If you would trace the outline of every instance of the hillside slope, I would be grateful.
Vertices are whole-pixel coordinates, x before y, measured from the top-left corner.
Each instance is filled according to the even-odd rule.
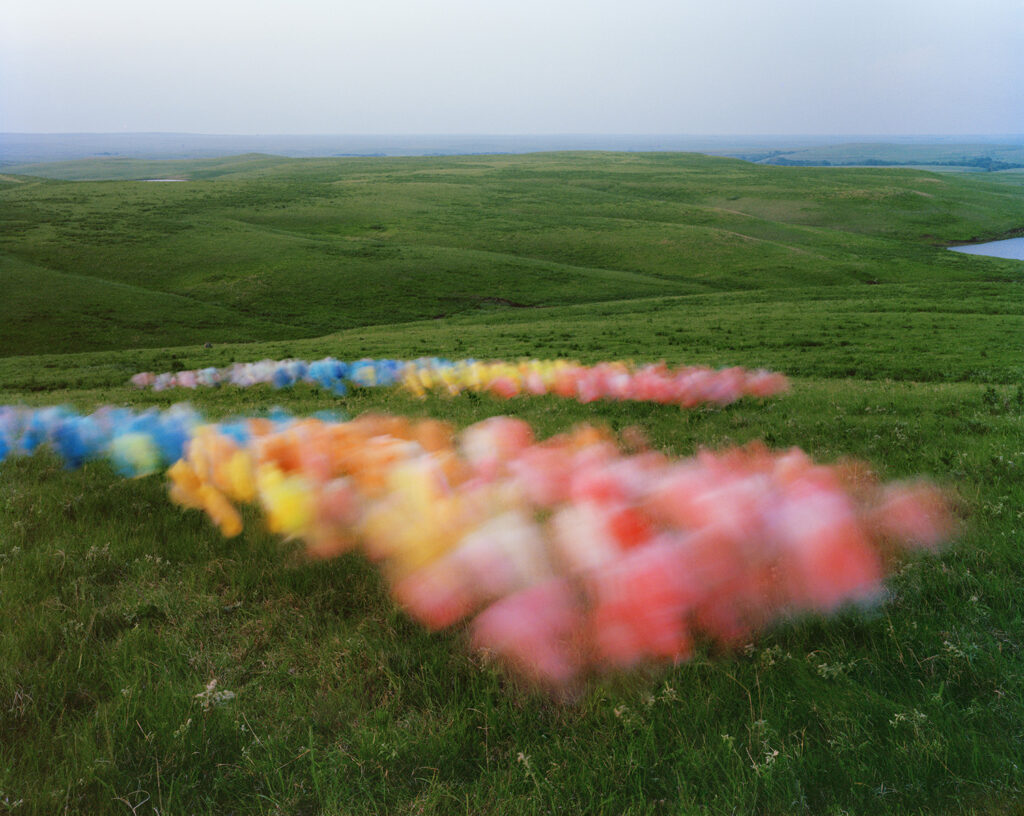
[[[175,164],[173,174],[190,180],[178,183],[56,181],[13,176],[0,180],[0,286],[11,295],[0,306],[0,354],[22,354],[317,336],[342,329],[510,309],[759,289],[842,285],[1019,279],[1019,265],[946,253],[944,245],[1024,227],[1024,177],[1009,174],[979,178],[903,170],[779,168],[689,154],[575,154],[387,159],[284,159],[250,156]],[[84,322],[103,331],[61,331]]]

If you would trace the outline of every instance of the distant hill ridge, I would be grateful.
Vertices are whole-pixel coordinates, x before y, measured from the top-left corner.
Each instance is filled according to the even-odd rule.
[[[790,156],[791,161],[851,163],[851,158],[872,158],[889,163],[926,162],[944,151],[948,158],[939,161],[994,155],[992,151],[1016,151],[1016,160],[1002,156],[1003,161],[1015,162],[1024,148],[1024,135],[952,136],[777,135],[769,136],[612,134],[480,135],[411,134],[345,135],[231,135],[172,133],[44,134],[0,133],[0,166],[101,158],[146,159],[214,158],[251,153],[269,154],[296,158],[470,155],[563,151],[694,152],[737,157],[802,154]]]
[[[950,147],[929,145],[904,146],[896,145],[855,144],[797,150],[779,150],[757,153],[736,153],[735,157],[761,164],[784,166],[872,166],[935,167],[961,168],[991,172],[1024,168],[1024,146],[959,145]]]

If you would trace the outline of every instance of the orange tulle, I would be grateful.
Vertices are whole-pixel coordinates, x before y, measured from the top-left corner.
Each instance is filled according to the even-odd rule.
[[[538,442],[527,422],[498,416],[456,433],[444,422],[371,415],[344,424],[301,419],[281,428],[253,424],[254,437],[243,447],[211,426],[198,431],[184,458],[168,471],[174,501],[206,511],[226,535],[238,534],[242,518],[232,503],[256,501],[274,532],[303,540],[314,557],[330,557],[357,547],[382,567],[396,601],[425,626],[436,630],[472,620],[472,641],[538,682],[561,687],[591,673],[626,669],[641,663],[687,659],[697,635],[733,645],[781,616],[804,612],[827,613],[846,603],[877,600],[888,562],[900,547],[936,545],[951,532],[951,517],[942,494],[928,485],[882,486],[863,464],[822,466],[797,449],[774,452],[760,443],[675,461],[655,452],[626,453],[606,431],[585,427]],[[602,389],[624,388],[621,368],[608,367]]]

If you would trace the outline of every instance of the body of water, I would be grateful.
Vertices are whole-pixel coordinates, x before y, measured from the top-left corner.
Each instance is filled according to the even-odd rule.
[[[954,251],[968,254],[989,256],[1007,259],[1024,260],[1024,237],[979,244],[967,245],[953,247],[949,248]]]

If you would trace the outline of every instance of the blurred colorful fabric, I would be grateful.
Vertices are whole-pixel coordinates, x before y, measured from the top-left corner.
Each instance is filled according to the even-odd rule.
[[[445,422],[369,414],[351,421],[273,415],[207,424],[187,405],[162,412],[104,408],[84,417],[67,408],[0,408],[0,459],[51,447],[71,468],[104,457],[124,476],[140,476],[166,469],[172,501],[205,512],[226,537],[243,532],[240,504],[258,506],[271,532],[303,541],[311,556],[330,557],[357,548],[381,567],[394,598],[409,615],[433,630],[468,622],[473,644],[497,656],[524,677],[563,690],[594,674],[621,671],[646,663],[686,660],[699,637],[732,646],[781,618],[804,613],[828,614],[843,605],[873,603],[882,597],[882,581],[897,557],[908,549],[938,546],[954,528],[943,494],[928,484],[882,485],[863,464],[819,465],[798,449],[771,451],[759,444],[676,459],[648,449],[635,437],[629,451],[605,430],[587,426],[540,441],[523,420],[497,416],[457,432]]]
[[[399,385],[419,397],[431,392],[456,395],[464,391],[486,392],[501,398],[552,394],[586,403],[601,400],[654,402],[690,408],[703,404],[726,405],[746,396],[765,398],[787,391],[789,382],[782,374],[761,370],[751,371],[737,367],[716,370],[700,366],[670,368],[663,363],[640,365],[619,361],[586,366],[570,360],[525,360],[517,362],[464,360],[454,361],[438,358],[422,358],[411,362],[387,359],[346,362],[328,358],[310,363],[301,360],[265,361],[155,375],[145,371],[130,378],[136,387],[163,390],[176,387],[193,388],[230,384],[243,387],[265,383],[281,389],[301,382],[316,385],[343,396],[352,387],[385,387]]]

